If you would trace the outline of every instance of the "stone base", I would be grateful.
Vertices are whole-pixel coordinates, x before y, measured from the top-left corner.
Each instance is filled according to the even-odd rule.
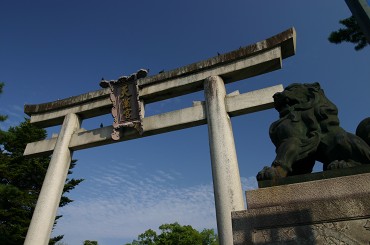
[[[270,187],[280,185],[284,185],[296,183],[300,183],[310,181],[326,179],[337,177],[353,175],[365,173],[370,173],[370,164],[365,164],[367,165],[363,165],[355,167],[343,169],[338,169],[330,170],[319,172],[308,174],[297,175],[275,180],[272,180],[258,181],[258,187],[261,188]]]
[[[247,210],[233,212],[232,217],[234,245],[246,245],[251,244],[255,245],[300,244],[370,244],[370,173],[333,178],[264,188],[247,192]]]

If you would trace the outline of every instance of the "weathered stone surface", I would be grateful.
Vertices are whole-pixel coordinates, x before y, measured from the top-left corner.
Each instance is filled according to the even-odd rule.
[[[247,192],[247,200],[248,210],[232,212],[233,235],[234,245],[248,245],[308,244],[370,244],[370,174],[366,173],[357,175],[333,178],[331,179],[311,181],[282,186],[277,186],[255,190]]]
[[[354,245],[356,244],[360,245],[369,243],[369,238],[370,232],[369,227],[370,219],[364,218],[366,219],[350,220],[335,222],[328,222],[316,224],[290,227],[277,228],[258,230],[253,233],[253,240],[255,244],[267,244],[271,245],[286,244],[298,244],[302,245],[323,244],[333,244]]]
[[[325,244],[325,241],[332,239],[339,241],[331,244],[368,244],[370,240],[370,195],[368,194],[361,197],[354,198],[330,200],[302,203],[298,203],[289,205],[239,211],[232,213],[234,240],[234,245],[261,244]]]
[[[231,122],[226,109],[225,96],[226,98],[226,89],[223,81],[220,77],[216,76],[207,78],[205,82],[204,89],[206,106],[209,141],[213,181],[214,193],[219,241],[221,245],[227,245],[232,243],[233,239],[231,220],[231,211],[244,210],[244,204],[241,184],[238,164],[236,151]]]
[[[339,197],[344,198],[360,195],[370,191],[370,173],[364,173],[355,175],[332,178],[306,182],[262,188],[246,192],[247,204],[248,208],[258,208],[270,206],[276,206],[302,202],[310,202],[323,199],[327,200]]]

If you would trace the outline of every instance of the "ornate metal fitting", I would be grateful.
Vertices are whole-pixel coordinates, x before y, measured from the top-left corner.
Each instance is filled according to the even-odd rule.
[[[113,104],[112,109],[112,115],[114,119],[113,124],[113,131],[111,135],[113,140],[119,140],[122,135],[122,129],[126,127],[132,127],[136,129],[140,135],[143,133],[141,108],[139,98],[139,89],[137,83],[138,79],[146,77],[148,71],[144,69],[141,69],[135,73],[134,73],[129,76],[123,76],[116,80],[107,81],[103,79],[101,80],[100,85],[103,88],[110,88],[110,98]]]

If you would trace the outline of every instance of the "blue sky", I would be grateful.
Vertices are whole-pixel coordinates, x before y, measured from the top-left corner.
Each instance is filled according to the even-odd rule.
[[[326,40],[330,32],[340,27],[338,21],[351,15],[344,1],[331,0],[323,1],[249,1],[245,0],[225,1],[117,1],[1,1],[0,6],[0,79],[5,85],[1,100],[0,114],[8,114],[10,119],[0,124],[1,130],[16,125],[24,118],[23,104],[39,104],[100,89],[98,84],[102,77],[108,80],[132,73],[141,68],[150,68],[150,75],[154,75],[163,69],[169,70],[212,57],[267,38],[294,26],[297,32],[297,54],[283,61],[283,69],[257,77],[227,85],[228,93],[238,89],[242,93],[282,83],[285,87],[294,82],[320,82],[327,95],[338,107],[342,127],[353,133],[359,121],[369,116],[370,90],[369,48],[356,52],[351,44],[333,45]],[[54,234],[65,234],[64,242],[69,245],[80,244],[85,240],[98,240],[100,245],[125,244],[150,227],[155,230],[160,224],[178,221],[199,229],[216,227],[207,126],[196,127],[126,142],[74,152],[74,158],[78,160],[73,177],[87,179],[68,195],[76,201],[58,211],[65,216],[59,221]],[[243,190],[256,187],[254,176],[265,165],[269,165],[274,157],[274,148],[268,136],[269,125],[278,118],[277,112],[272,109],[231,119],[233,126]],[[202,91],[193,94],[151,104],[146,107],[146,116],[191,106],[192,100],[205,100]],[[91,129],[112,123],[111,115],[84,121],[82,127]],[[48,128],[49,133],[58,133],[59,127]]]

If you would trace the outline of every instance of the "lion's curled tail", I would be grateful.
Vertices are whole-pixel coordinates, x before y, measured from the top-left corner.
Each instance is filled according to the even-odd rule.
[[[370,146],[370,117],[368,117],[361,121],[356,130],[356,135],[360,137],[362,139]]]

